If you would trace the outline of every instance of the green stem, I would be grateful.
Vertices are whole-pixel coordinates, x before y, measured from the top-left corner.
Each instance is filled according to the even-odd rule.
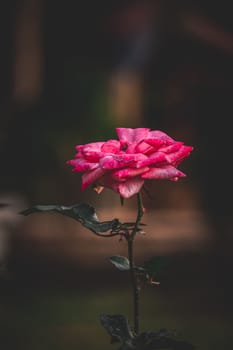
[[[134,244],[133,246],[135,236],[138,230],[139,224],[140,226],[140,221],[143,215],[143,208],[141,195],[139,192],[137,195],[138,212],[134,227],[131,233],[128,237],[127,239],[128,245],[128,255],[130,267],[131,285],[132,283],[133,293],[133,303],[134,325],[134,331],[136,335],[139,334],[139,287],[137,279],[137,275],[135,271],[134,256]]]

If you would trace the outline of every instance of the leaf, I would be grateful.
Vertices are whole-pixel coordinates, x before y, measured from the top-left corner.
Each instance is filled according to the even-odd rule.
[[[84,226],[94,232],[98,233],[110,231],[116,229],[119,225],[119,220],[115,219],[108,221],[100,222],[98,219],[94,208],[88,204],[82,203],[83,204],[78,204],[70,206],[54,205],[37,205],[20,212],[19,214],[25,215],[25,216],[40,212],[55,212],[72,218],[80,222]]]
[[[149,276],[153,278],[157,278],[160,277],[160,276],[166,267],[168,266],[169,260],[167,257],[159,256],[155,256],[157,257],[153,257],[147,261],[143,264],[143,267],[145,271]]]
[[[127,319],[122,315],[110,315],[102,314],[100,318],[101,323],[111,337],[111,343],[121,342],[121,347],[117,350],[157,350],[161,349],[176,350],[194,350],[195,346],[185,341],[177,339],[175,334],[165,329],[161,329],[156,332],[143,332],[139,335],[135,335],[131,328]]]
[[[113,256],[109,258],[110,262],[118,269],[122,271],[126,271],[130,269],[130,265],[129,261],[126,257],[118,255],[117,256]]]
[[[132,344],[133,339],[134,335],[128,321],[125,316],[118,314],[120,315],[110,315],[102,314],[100,318],[101,323],[111,337],[111,343],[120,342],[124,344]],[[130,349],[131,348],[132,350],[132,346],[128,348]]]

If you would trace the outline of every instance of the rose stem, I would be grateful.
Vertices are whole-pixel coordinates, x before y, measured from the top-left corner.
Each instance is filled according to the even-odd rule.
[[[139,225],[141,219],[143,215],[143,208],[141,195],[139,192],[137,195],[137,201],[138,211],[137,216],[134,227],[130,235],[129,235],[127,240],[128,244],[128,255],[130,267],[130,272],[131,280],[133,291],[133,299],[134,321],[134,331],[136,335],[139,334],[139,289],[136,272],[135,273],[134,256],[134,247],[133,245],[135,236],[138,230]]]

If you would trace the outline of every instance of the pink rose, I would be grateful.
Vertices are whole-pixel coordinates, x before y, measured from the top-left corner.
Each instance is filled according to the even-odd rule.
[[[129,198],[140,191],[146,179],[168,179],[176,182],[180,177],[186,177],[184,173],[176,168],[192,151],[193,147],[184,145],[183,142],[177,142],[163,132],[156,130],[152,131],[147,128],[138,128],[134,129],[128,128],[116,128],[116,130],[119,140],[112,140],[81,145],[76,146],[77,152],[74,159],[67,161],[67,164],[73,165],[73,172],[83,172],[81,189],[83,190],[91,184],[109,188],[118,193],[125,198]]]

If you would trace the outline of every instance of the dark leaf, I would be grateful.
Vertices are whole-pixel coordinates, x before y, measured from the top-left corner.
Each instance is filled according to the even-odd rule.
[[[113,256],[109,258],[110,262],[118,269],[122,271],[126,271],[130,269],[130,266],[129,261],[126,257],[118,255],[117,256]]]
[[[98,219],[94,208],[87,204],[83,203],[75,205],[71,206],[51,205],[37,205],[23,211],[19,214],[25,215],[29,215],[34,213],[43,212],[55,212],[72,218],[80,222],[84,226],[94,232],[97,233],[105,232],[113,230],[117,228],[119,224],[119,219],[113,219],[112,221],[108,221],[100,222]]]
[[[132,344],[132,343],[134,336],[128,321],[125,316],[121,315],[110,315],[102,314],[100,318],[101,323],[102,325],[106,330],[107,331],[111,338],[111,343],[117,342],[121,342],[123,344],[127,344],[132,347],[127,348],[129,349],[133,349]]]
[[[165,329],[162,329],[157,332],[144,332],[138,335],[135,335],[132,330],[127,319],[122,315],[107,315],[103,314],[100,319],[103,326],[107,331],[111,338],[111,343],[119,342],[122,344],[118,350],[157,350],[161,349],[176,350],[194,350],[195,348],[193,345],[185,341],[177,339],[174,333],[169,331]]]

